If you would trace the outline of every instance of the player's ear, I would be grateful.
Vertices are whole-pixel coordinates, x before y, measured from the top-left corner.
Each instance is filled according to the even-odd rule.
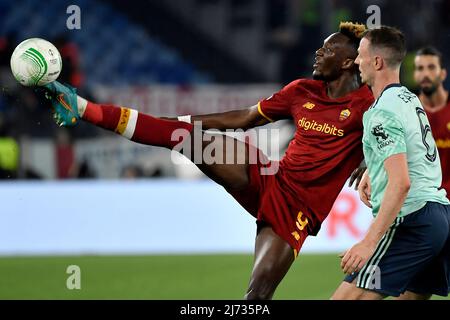
[[[353,68],[355,66],[354,59],[352,59],[348,58],[344,60],[342,64],[342,69],[347,70]]]
[[[447,77],[447,70],[446,68],[442,68],[441,73],[441,81],[445,81]]]
[[[375,70],[379,70],[383,68],[384,62],[383,58],[380,56],[374,56],[373,63],[374,68]]]

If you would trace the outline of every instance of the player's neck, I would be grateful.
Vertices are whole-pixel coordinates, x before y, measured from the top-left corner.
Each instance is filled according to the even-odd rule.
[[[382,73],[381,73],[377,76],[375,76],[374,82],[372,86],[371,87],[373,95],[375,99],[379,98],[383,91],[387,86],[391,84],[400,83],[399,75],[399,71],[390,71]]]
[[[426,111],[431,112],[431,113],[436,112],[442,109],[447,105],[448,97],[448,91],[445,90],[442,84],[430,95],[426,95],[422,92],[420,93],[419,98]]]
[[[327,95],[332,99],[336,99],[344,96],[353,91],[358,89],[360,86],[357,76],[354,74],[349,74],[345,73],[337,79],[329,82],[327,82]]]

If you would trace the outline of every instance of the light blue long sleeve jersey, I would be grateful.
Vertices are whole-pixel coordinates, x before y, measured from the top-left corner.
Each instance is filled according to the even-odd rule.
[[[425,111],[418,97],[401,84],[392,84],[387,86],[379,97],[364,115],[363,120],[364,129],[363,140],[363,148],[371,185],[371,200],[374,217],[378,214],[388,181],[387,174],[384,167],[384,161],[390,156],[401,153],[406,153],[411,186],[404,204],[397,217],[402,217],[421,209],[428,201],[449,204],[445,189],[440,189],[442,178],[441,166],[437,149]]]

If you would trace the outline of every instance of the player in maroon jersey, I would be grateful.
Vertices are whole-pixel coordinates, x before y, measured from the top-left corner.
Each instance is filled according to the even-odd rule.
[[[414,62],[415,67],[414,72],[414,78],[420,89],[419,98],[427,114],[435,141],[438,148],[442,170],[442,186],[447,192],[447,198],[450,194],[450,100],[448,91],[444,88],[443,83],[447,76],[447,72],[442,63],[442,54],[436,48],[430,47],[424,47],[417,51]]]
[[[296,125],[296,132],[281,162],[269,161],[257,150],[257,162],[248,161],[255,150],[254,146],[235,141],[231,150],[226,149],[228,140],[223,143],[224,148],[216,151],[216,158],[234,152],[234,163],[195,163],[206,175],[221,185],[248,211],[257,218],[257,230],[254,266],[246,295],[246,299],[270,299],[279,283],[288,271],[308,235],[316,235],[345,182],[352,172],[362,161],[362,116],[374,100],[368,87],[360,85],[358,67],[354,64],[360,39],[364,31],[364,26],[350,23],[342,23],[339,32],[330,35],[316,52],[313,76],[314,80],[301,79],[294,81],[272,96],[247,109],[207,115],[178,117],[180,121],[156,118],[125,107],[96,104],[77,96],[74,90],[55,82],[47,86],[47,95],[51,96],[56,120],[61,125],[69,126],[77,123],[80,118],[101,127],[118,133],[136,142],[173,149],[179,145],[180,141],[171,137],[175,131],[188,133],[181,138],[183,146],[195,149],[195,144],[190,137],[195,135],[193,121],[201,121],[203,129],[215,128],[221,130],[257,127],[280,119],[292,119]],[[203,133],[204,138],[200,146],[202,151],[212,143],[207,133]],[[245,151],[245,161],[237,161],[242,154],[233,151],[241,149]],[[233,140],[232,138],[220,135],[216,139]]]

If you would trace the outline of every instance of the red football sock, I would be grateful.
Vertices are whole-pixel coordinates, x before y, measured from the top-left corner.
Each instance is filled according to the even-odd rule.
[[[123,107],[119,107],[111,105],[105,105],[88,102],[82,119],[103,128],[117,133],[133,141],[144,144],[149,145],[166,147],[171,149],[181,141],[173,141],[172,134],[176,129],[184,129],[188,132],[192,132],[193,128],[192,124],[184,122],[172,120],[164,120],[140,113],[135,110]]]

